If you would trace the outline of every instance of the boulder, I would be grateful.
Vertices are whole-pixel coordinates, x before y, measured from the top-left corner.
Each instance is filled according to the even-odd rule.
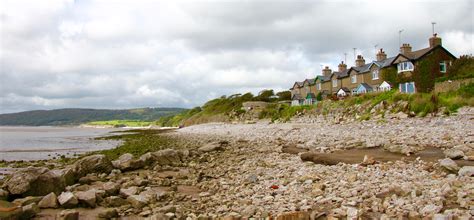
[[[107,182],[102,185],[102,189],[105,191],[106,195],[110,196],[113,195],[117,195],[119,192],[120,188],[120,184],[113,182]]]
[[[57,170],[50,170],[46,168],[29,167],[29,168],[15,172],[9,180],[5,182],[4,186],[8,190],[10,194],[14,195],[29,196],[43,196],[48,194],[51,192],[60,193],[66,187],[66,183],[60,172]]]
[[[108,158],[105,155],[99,154],[95,155],[93,155],[85,157],[79,160],[74,163],[74,171],[76,174],[76,179],[80,179],[78,178],[85,176],[90,173],[107,173],[107,174],[111,172],[113,168],[112,164]]]
[[[76,210],[63,210],[58,214],[58,218],[56,219],[65,220],[78,220],[79,218],[79,212]]]
[[[166,149],[158,151],[152,153],[155,159],[157,164],[162,165],[175,165],[181,163],[181,159],[182,155],[177,151],[173,149]]]
[[[104,201],[103,206],[108,207],[119,207],[123,205],[127,204],[126,200],[118,196],[111,196],[104,199]]]
[[[22,207],[21,216],[20,214],[20,219],[30,219],[34,217],[34,216],[40,212],[40,210],[38,206],[34,203],[27,205]]]
[[[133,187],[125,188],[120,189],[120,194],[121,196],[126,198],[127,197],[131,196],[132,195],[136,195],[138,192],[138,188],[135,186],[131,186]]]
[[[198,147],[198,151],[203,152],[201,153],[206,153],[208,152],[224,150],[224,148],[218,143],[208,143],[203,146],[199,148]]]
[[[39,208],[57,208],[58,206],[58,202],[56,194],[53,192],[49,194],[45,196],[44,196],[38,204]]]
[[[464,152],[460,150],[456,149],[449,149],[444,151],[445,156],[452,159],[460,159],[464,157]]]
[[[459,166],[456,163],[456,162],[449,158],[446,158],[439,161],[440,166],[447,170],[447,171],[455,173],[459,170]]]
[[[80,191],[75,193],[75,195],[80,203],[93,208],[96,206],[96,193],[94,189],[90,189],[92,190],[84,191]]]
[[[114,208],[106,208],[102,210],[98,213],[98,217],[100,218],[109,219],[118,217],[118,213],[116,209]]]
[[[144,206],[148,204],[148,201],[145,196],[139,195],[132,195],[127,197],[127,201],[135,208],[139,209],[144,207]]]
[[[474,166],[465,166],[460,169],[459,170],[458,175],[461,176],[466,176],[473,177],[474,175]]]
[[[117,160],[113,161],[112,160],[113,167],[119,169],[122,171],[134,170],[139,169],[144,167],[145,163],[145,162],[139,159],[138,160],[133,158],[133,155],[129,153],[128,153],[121,155]]]
[[[72,193],[70,192],[62,192],[58,198],[58,201],[61,206],[65,208],[70,208],[74,207],[78,204],[78,200],[76,196]]]

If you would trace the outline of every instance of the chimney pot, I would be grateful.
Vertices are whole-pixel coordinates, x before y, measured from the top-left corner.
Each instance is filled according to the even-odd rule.
[[[401,47],[400,48],[400,53],[406,55],[410,53],[411,53],[412,49],[413,48],[409,45],[411,44],[405,43],[401,45],[403,46]]]
[[[357,59],[355,61],[356,66],[359,67],[365,65],[365,60],[362,55],[357,55]]]
[[[384,52],[382,48],[381,48],[377,54],[376,55],[376,60],[379,61],[385,60],[387,57],[386,53]]]

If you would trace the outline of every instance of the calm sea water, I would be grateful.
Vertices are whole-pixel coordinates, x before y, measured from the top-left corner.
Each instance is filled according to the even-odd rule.
[[[121,129],[89,128],[67,127],[18,127],[0,126],[0,160],[12,161],[13,160],[33,160],[48,159],[62,155],[70,156],[96,150],[115,148],[121,141],[101,140],[94,140],[94,137],[107,135],[112,131],[116,131]]]

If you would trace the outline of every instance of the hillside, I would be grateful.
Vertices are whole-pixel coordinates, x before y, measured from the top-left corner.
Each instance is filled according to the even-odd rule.
[[[180,108],[151,108],[129,109],[118,110],[96,109],[88,109],[70,108],[68,109],[44,110],[27,111],[16,113],[0,114],[0,125],[15,125],[38,126],[70,125],[77,125],[89,122],[96,121],[121,120],[129,120],[152,121],[157,120],[162,117],[179,113],[185,110]]]

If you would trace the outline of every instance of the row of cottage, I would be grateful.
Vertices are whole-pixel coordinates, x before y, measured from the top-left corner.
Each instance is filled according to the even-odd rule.
[[[310,79],[299,82],[295,82],[293,86],[290,90],[292,95],[292,105],[310,105],[317,101],[316,95],[320,93],[322,97],[336,96],[341,98],[350,95],[358,94],[376,91],[387,91],[392,89],[396,89],[404,93],[415,93],[417,89],[414,81],[401,83],[395,88],[383,77],[381,70],[388,68],[396,68],[397,73],[409,77],[416,73],[415,70],[420,62],[428,58],[434,61],[440,68],[431,68],[438,72],[433,76],[440,76],[447,74],[448,68],[456,57],[443,47],[441,38],[434,34],[429,40],[429,47],[420,50],[412,51],[410,44],[402,44],[400,48],[400,53],[396,56],[387,58],[386,53],[381,49],[377,52],[375,61],[367,63],[362,55],[358,55],[355,61],[355,66],[348,68],[346,64],[342,61],[338,66],[337,71],[333,71],[327,66],[322,70],[322,74]],[[435,80],[434,78],[429,80]]]

